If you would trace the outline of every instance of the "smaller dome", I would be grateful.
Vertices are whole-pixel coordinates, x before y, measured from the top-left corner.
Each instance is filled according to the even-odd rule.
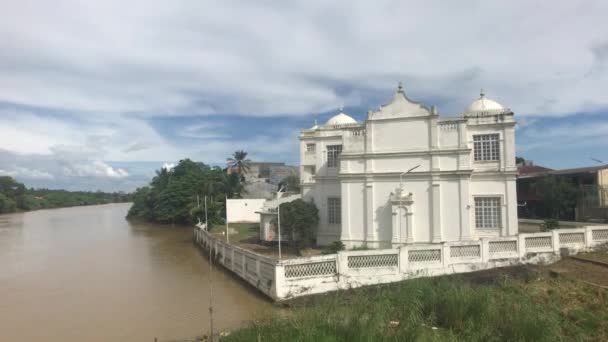
[[[465,113],[474,113],[495,112],[502,112],[506,110],[506,108],[497,102],[486,97],[484,91],[483,93],[483,89],[480,93],[480,98],[474,101],[465,109]]]
[[[326,122],[326,125],[331,126],[340,125],[353,124],[357,124],[356,120],[351,117],[343,112],[342,108],[341,108],[339,113],[331,118]]]

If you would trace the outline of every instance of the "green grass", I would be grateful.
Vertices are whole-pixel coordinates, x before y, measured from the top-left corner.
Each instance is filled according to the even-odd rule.
[[[230,236],[231,242],[237,243],[255,240],[259,238],[259,223],[230,223],[228,227],[236,231],[236,234],[231,234]],[[224,225],[212,225],[210,231],[213,233],[220,233],[225,232],[226,226]]]
[[[608,291],[563,278],[555,279],[538,274],[527,274],[522,277],[507,277],[489,285],[479,285],[460,278],[418,279],[391,285],[341,292],[294,301],[288,313],[266,318],[252,323],[247,327],[236,331],[221,341],[416,341],[608,341]]]

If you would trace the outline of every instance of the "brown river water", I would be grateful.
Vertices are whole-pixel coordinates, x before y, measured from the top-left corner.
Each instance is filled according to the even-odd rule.
[[[188,227],[176,227],[139,223],[130,223],[124,219],[130,204],[111,204],[106,205],[47,210],[16,214],[0,215],[0,341],[147,341],[189,338],[207,333],[209,325],[209,265],[201,250],[192,243],[192,229]],[[213,287],[214,325],[220,329],[236,328],[245,322],[270,312],[273,308],[270,302],[256,291],[223,270],[214,268]]]

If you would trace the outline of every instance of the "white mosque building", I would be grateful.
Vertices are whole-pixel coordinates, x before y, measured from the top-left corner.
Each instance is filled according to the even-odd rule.
[[[400,84],[391,101],[377,110],[368,112],[366,122],[358,123],[342,110],[324,124],[302,130],[300,136],[300,172],[302,183],[302,197],[315,203],[319,210],[320,220],[318,228],[317,243],[324,246],[340,239],[348,248],[362,245],[373,248],[384,248],[404,244],[472,240],[488,237],[512,236],[518,234],[514,126],[513,111],[486,97],[484,92],[457,117],[439,117],[436,107],[428,108],[407,98]]]

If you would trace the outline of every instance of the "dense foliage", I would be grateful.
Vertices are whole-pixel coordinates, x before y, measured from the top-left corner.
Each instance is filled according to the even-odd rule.
[[[284,231],[286,236],[288,236],[298,249],[308,248],[314,244],[316,236],[316,231],[319,220],[318,210],[314,203],[305,201],[301,199],[298,199],[293,201],[280,204],[281,227]]]
[[[140,188],[134,194],[133,205],[128,213],[127,218],[138,218],[153,222],[168,223],[189,224],[204,220],[203,198],[207,196],[208,215],[210,223],[220,223],[225,215],[225,198],[240,198],[244,191],[243,178],[239,173],[228,173],[223,169],[185,159],[172,169],[161,168],[148,186]]]
[[[279,182],[278,186],[278,190],[284,189],[282,191],[288,192],[299,193],[301,189],[300,184],[300,177],[297,175],[289,175]]]
[[[566,212],[573,209],[581,195],[581,193],[577,187],[569,180],[563,177],[557,177],[553,175],[549,175],[541,178],[532,185],[535,189],[537,194],[541,196],[542,199],[540,204],[550,217],[548,218],[558,219]]]
[[[20,211],[25,211],[41,209],[100,204],[131,201],[131,195],[123,193],[88,192],[80,191],[74,191],[43,189],[27,189],[25,185],[8,176],[0,176],[0,213],[8,213]]]

